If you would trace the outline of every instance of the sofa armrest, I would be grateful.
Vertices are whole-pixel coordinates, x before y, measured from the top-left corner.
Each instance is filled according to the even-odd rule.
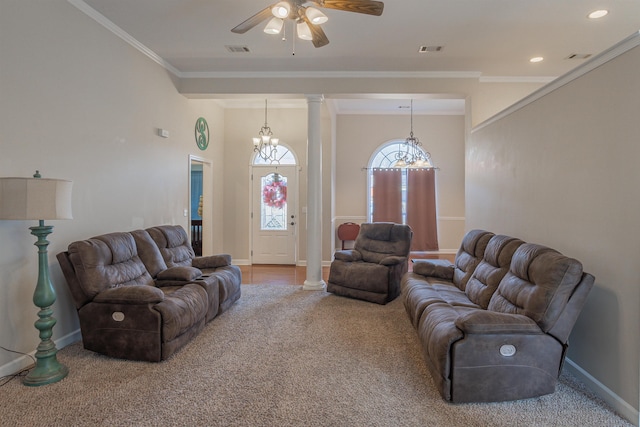
[[[348,250],[335,251],[334,258],[336,260],[338,260],[350,262],[358,261],[362,260],[362,256],[360,252],[356,250],[352,249]]]
[[[199,268],[184,266],[178,266],[174,267],[171,267],[158,273],[157,278],[158,281],[180,281],[187,282],[192,281],[202,276],[202,272]]]
[[[93,300],[93,302],[100,303],[133,304],[139,304],[158,303],[164,300],[164,293],[156,287],[144,285],[138,285],[134,286],[125,286],[108,289],[98,294]]]
[[[528,317],[523,315],[495,312],[482,309],[474,310],[462,315],[455,320],[455,326],[465,333],[470,334],[497,334],[508,333],[531,334],[543,334],[537,323]]]
[[[220,254],[216,255],[197,257],[192,260],[192,266],[200,269],[213,268],[217,268],[226,266],[231,265],[232,260],[231,255],[227,254]]]
[[[387,256],[380,261],[379,264],[387,266],[389,266],[401,264],[407,261],[407,257],[397,256]]]
[[[437,259],[428,260],[424,259],[425,260],[413,260],[412,272],[428,277],[434,277],[446,280],[452,281],[454,276],[454,265],[449,260]]]

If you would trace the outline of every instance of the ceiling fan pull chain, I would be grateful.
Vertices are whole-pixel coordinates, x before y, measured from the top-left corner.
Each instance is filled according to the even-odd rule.
[[[292,38],[292,56],[295,56],[295,39],[296,39],[295,35]],[[295,34],[295,27],[294,29],[295,21],[292,21],[292,34]]]

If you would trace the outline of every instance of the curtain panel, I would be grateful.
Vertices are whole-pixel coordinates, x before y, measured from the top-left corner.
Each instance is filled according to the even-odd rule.
[[[436,208],[435,179],[435,169],[407,169],[407,224],[413,229],[413,236],[411,248],[412,251],[438,251],[437,223]]]
[[[372,213],[372,218],[373,222],[391,222],[403,224],[402,213],[402,171],[399,169],[388,169],[374,168],[372,175],[373,182],[372,189],[372,202],[373,206]]]

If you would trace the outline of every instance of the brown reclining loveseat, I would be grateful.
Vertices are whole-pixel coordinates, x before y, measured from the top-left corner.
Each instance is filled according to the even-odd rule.
[[[231,264],[231,257],[227,255],[196,257],[189,243],[185,230],[179,226],[162,226],[130,232],[117,232],[71,243],[67,251],[59,253],[57,257],[73,297],[78,312],[84,348],[113,357],[157,362],[168,358],[200,332],[206,323],[224,311],[240,297],[241,273],[239,267]]]

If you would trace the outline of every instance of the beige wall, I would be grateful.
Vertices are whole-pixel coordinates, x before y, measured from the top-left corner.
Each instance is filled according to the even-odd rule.
[[[357,219],[367,219],[367,169],[372,155],[383,144],[392,140],[404,140],[409,134],[409,115],[339,115],[337,119],[336,134],[336,162],[335,166],[336,182],[335,207],[336,225],[349,221],[358,222]],[[414,133],[422,142],[424,148],[431,153],[433,161],[439,168],[436,179],[437,189],[438,225],[440,249],[454,251],[459,247],[464,231],[464,171],[465,121],[463,116],[414,115]],[[336,241],[336,247],[341,243]]]
[[[583,262],[585,270],[595,275],[596,284],[571,336],[569,358],[582,369],[613,392],[614,396],[604,396],[637,423],[639,395],[640,326],[640,283],[638,219],[640,215],[640,199],[638,195],[640,147],[638,143],[640,102],[640,46],[635,48],[525,106],[475,131],[467,148],[467,173],[466,182],[467,228],[484,228],[550,246]]]
[[[64,342],[80,338],[71,336],[78,330],[77,316],[64,280],[54,256],[73,241],[112,231],[123,231],[166,223],[188,225],[182,211],[188,207],[188,155],[192,154],[210,158],[216,171],[221,170],[222,159],[212,154],[221,147],[224,129],[222,109],[212,101],[188,100],[178,93],[167,72],[63,0],[47,1],[3,2],[0,17],[0,55],[2,59],[0,81],[0,176],[31,176],[38,168],[44,177],[73,179],[73,220],[51,222],[54,228],[49,249],[52,280],[59,297],[53,309],[58,322],[54,329],[54,339]],[[24,352],[33,352],[38,342],[37,330],[33,327],[37,310],[31,300],[37,277],[37,252],[28,229],[32,222],[0,221],[0,346]],[[211,130],[211,144],[207,151],[200,151],[195,144],[193,126],[200,115],[208,119]],[[14,354],[0,351],[0,368],[17,359]],[[157,136],[157,127],[170,131],[168,140]],[[215,197],[220,198],[222,182],[219,178],[215,186]]]

